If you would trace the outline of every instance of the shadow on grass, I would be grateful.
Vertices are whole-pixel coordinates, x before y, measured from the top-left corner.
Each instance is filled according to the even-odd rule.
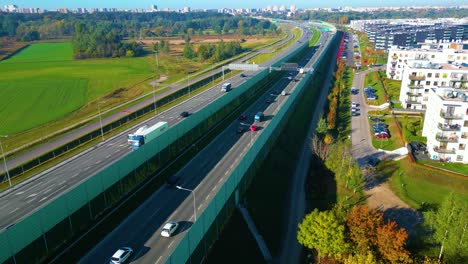
[[[308,206],[310,210],[316,208],[320,210],[326,210],[331,209],[337,200],[337,185],[334,173],[328,169],[318,157],[315,154],[312,158],[311,164],[309,170],[310,173],[307,179],[306,187],[307,201],[310,202]]]

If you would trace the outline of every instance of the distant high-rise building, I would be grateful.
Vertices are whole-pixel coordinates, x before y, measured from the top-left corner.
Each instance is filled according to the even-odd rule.
[[[279,11],[283,11],[282,12],[286,11],[286,7],[287,6],[284,5],[280,6]]]
[[[16,12],[18,8],[18,6],[10,4],[11,5],[5,5],[4,8],[6,11],[11,12]]]
[[[190,11],[190,7],[184,7],[182,11],[184,13],[189,13]]]
[[[153,12],[157,11],[158,9],[157,5],[153,4],[151,5],[150,6],[150,11]]]
[[[292,5],[290,7],[290,11],[292,12],[296,12],[296,6]]]
[[[276,12],[280,11],[279,10],[278,6],[273,6],[273,7],[272,11]]]

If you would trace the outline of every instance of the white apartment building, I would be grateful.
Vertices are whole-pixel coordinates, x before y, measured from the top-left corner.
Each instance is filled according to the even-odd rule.
[[[461,89],[447,88],[430,88],[428,98],[428,103],[431,107],[427,107],[422,135],[427,137],[427,149],[429,153],[429,158],[434,159],[455,162],[460,162],[468,164],[468,88]]]
[[[408,60],[403,67],[402,76],[402,81],[399,99],[402,103],[402,107],[406,109],[411,109],[424,110],[428,108],[429,102],[429,97],[430,89],[451,88],[457,88],[468,89],[468,65],[455,63],[451,64],[445,63],[441,63],[437,64],[427,60]]]
[[[463,50],[463,43],[428,43],[421,45],[421,48],[399,48],[396,46],[391,46],[388,50],[388,60],[386,74],[388,79],[402,80],[404,66],[408,60],[417,60],[430,61],[433,63],[456,63],[460,64],[464,63],[468,63],[468,50]]]

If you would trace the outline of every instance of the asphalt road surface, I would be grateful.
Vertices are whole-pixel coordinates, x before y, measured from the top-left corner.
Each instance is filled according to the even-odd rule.
[[[130,148],[127,143],[126,135],[134,131],[143,124],[140,124],[117,135],[59,164],[28,180],[5,191],[0,194],[0,209],[4,212],[0,216],[0,229],[5,228],[15,223],[22,218],[40,208],[53,199],[65,192],[110,164],[118,160],[130,152]],[[152,119],[144,122],[144,124],[152,125],[160,121],[167,121],[171,127],[181,121],[180,112],[184,111],[195,112],[224,94],[220,90],[218,85],[164,112],[159,114]],[[243,83],[248,76],[244,78],[237,76],[228,80],[234,88]],[[282,53],[275,57],[274,61],[291,52],[300,45],[296,43]],[[303,35],[304,40],[308,34],[310,37],[310,32]]]
[[[80,263],[105,263],[116,249],[123,246],[130,246],[136,251],[129,262],[136,263],[163,263],[190,227],[195,219],[193,197],[190,192],[167,186],[165,186],[156,192],[147,200],[110,234],[81,259]],[[274,85],[250,107],[246,112],[248,119],[244,121],[235,121],[222,133],[215,138],[210,144],[203,149],[183,168],[177,174],[181,176],[180,186],[195,191],[196,214],[200,215],[203,210],[226,180],[228,176],[248,150],[251,143],[261,134],[263,130],[275,116],[278,106],[284,102],[283,96],[279,95],[272,98],[272,91],[279,91],[286,90],[289,94],[295,87],[296,83],[287,78],[283,78]],[[255,123],[261,128],[255,132],[247,131],[240,135],[235,132],[241,123],[254,124],[253,117],[257,111],[263,111],[265,115],[265,121]],[[160,237],[161,227],[168,221],[180,221],[181,226],[174,236],[170,238]],[[268,99],[275,99],[271,104],[266,103]],[[301,74],[295,78],[300,79]],[[311,60],[315,61],[316,55]]]

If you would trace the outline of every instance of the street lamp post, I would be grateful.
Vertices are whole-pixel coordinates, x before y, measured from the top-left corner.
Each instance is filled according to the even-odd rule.
[[[155,88],[157,84],[155,83],[151,86],[153,86],[153,100],[155,112],[156,115],[157,113],[156,99],[155,96]]]
[[[180,186],[176,186],[176,188],[182,190],[187,191],[192,193],[193,197],[194,213],[194,217],[195,221],[197,221],[196,206],[196,201],[195,194],[194,190],[187,189]]]
[[[2,152],[3,159],[6,173],[10,188],[12,186],[10,177],[6,161],[5,155],[1,141],[0,139],[0,148]],[[7,135],[0,135],[0,138],[6,138],[9,136]]]
[[[100,105],[106,102],[104,101],[102,102],[98,102],[98,111],[99,113],[100,127],[102,140],[104,141],[103,132],[102,118],[101,116]]]

